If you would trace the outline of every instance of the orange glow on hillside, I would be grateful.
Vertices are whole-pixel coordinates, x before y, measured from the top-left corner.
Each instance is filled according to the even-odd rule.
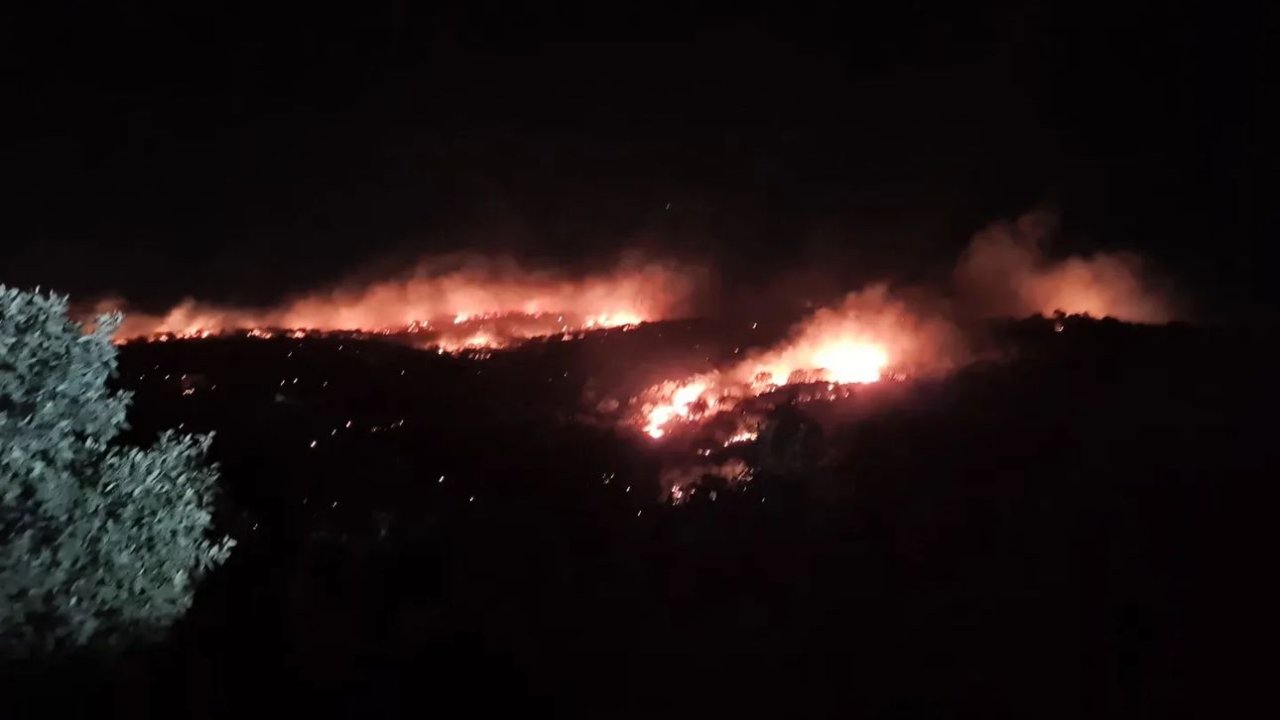
[[[697,279],[691,271],[662,263],[625,265],[611,272],[573,279],[557,273],[523,270],[509,261],[471,261],[463,267],[440,273],[427,266],[406,278],[309,294],[268,309],[249,309],[186,300],[160,316],[129,313],[118,335],[122,340],[196,338],[231,332],[245,332],[257,338],[286,332],[296,337],[310,333],[340,331],[382,335],[409,334],[422,346],[440,347],[449,352],[506,347],[534,337],[574,335],[583,331],[633,326],[639,323],[675,317],[687,312]]]

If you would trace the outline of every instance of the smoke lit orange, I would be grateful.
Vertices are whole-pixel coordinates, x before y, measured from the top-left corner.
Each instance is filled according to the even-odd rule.
[[[1130,253],[1099,253],[1086,257],[1076,256],[1054,261],[1048,257],[1045,248],[1056,227],[1057,219],[1052,213],[1029,212],[1012,222],[993,223],[976,234],[960,258],[954,272],[957,289],[966,302],[981,314],[995,316],[1051,315],[1059,311],[1069,314],[1085,314],[1099,318],[1108,316],[1129,322],[1160,323],[1173,319],[1174,315],[1167,297],[1152,286],[1145,275],[1142,259]]]
[[[417,336],[417,342],[449,351],[501,347],[533,337],[570,335],[593,329],[625,327],[643,322],[674,317],[686,312],[698,278],[688,271],[665,263],[626,264],[611,272],[576,279],[554,272],[524,270],[510,261],[470,259],[462,266],[443,271],[437,266],[426,264],[406,278],[300,296],[275,308],[261,310],[225,306],[186,300],[160,317],[130,312],[119,334],[121,338],[157,339],[201,337],[237,330],[261,337],[283,332],[349,331],[382,334],[403,333]]]

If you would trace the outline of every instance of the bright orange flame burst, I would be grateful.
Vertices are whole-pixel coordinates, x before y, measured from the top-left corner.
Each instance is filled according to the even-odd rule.
[[[922,316],[891,295],[886,287],[878,285],[847,296],[840,305],[818,310],[795,327],[788,340],[751,356],[725,369],[654,385],[635,398],[641,409],[635,423],[652,439],[664,438],[680,423],[695,422],[736,405],[742,399],[760,395],[788,385],[827,382],[829,390],[814,397],[833,397],[836,386],[876,383],[888,375],[889,367],[941,368],[955,351],[955,328],[938,317]],[[901,377],[901,371],[895,370],[893,377]]]
[[[652,408],[648,414],[648,420],[645,426],[645,432],[655,439],[662,437],[665,433],[664,426],[678,418],[689,419],[691,412],[690,406],[701,399],[709,388],[709,382],[696,380],[676,388],[669,400]]]
[[[883,369],[888,363],[888,355],[882,347],[870,344],[846,341],[833,344],[819,350],[815,357],[818,368],[824,371],[830,381],[838,383],[871,383],[880,380]]]
[[[747,361],[725,374],[715,374],[676,384],[669,393],[657,390],[660,399],[651,404],[644,417],[644,433],[655,439],[663,438],[674,423],[698,419],[715,412],[739,398],[748,395],[757,395],[797,382],[824,381],[837,384],[863,384],[879,382],[889,362],[889,356],[884,347],[877,344],[837,337],[811,348],[789,348],[771,358],[758,362]],[[731,438],[728,444],[754,439],[754,435],[742,433]],[[798,363],[797,353],[810,359],[807,363]],[[750,381],[734,382],[733,377],[744,378],[749,375]]]

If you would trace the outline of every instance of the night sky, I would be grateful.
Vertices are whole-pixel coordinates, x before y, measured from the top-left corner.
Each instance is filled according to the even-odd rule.
[[[463,250],[511,253],[570,268],[585,269],[633,246],[719,265],[728,287],[749,287],[814,266],[850,285],[882,276],[917,282],[943,274],[975,229],[1042,204],[1060,209],[1065,232],[1055,252],[1134,248],[1178,280],[1199,308],[1233,318],[1262,307],[1268,268],[1254,253],[1277,229],[1262,187],[1280,115],[1263,52],[1275,12],[1218,2],[1090,8],[1074,2],[932,8],[914,1],[811,11],[796,3],[522,4],[486,0],[465,3],[364,2],[337,11],[319,3],[266,9],[262,3],[167,4],[42,3],[37,16],[10,17],[0,30],[8,126],[0,143],[4,227],[0,283],[51,286],[81,297],[113,293],[154,308],[189,295],[211,300],[266,303],[374,267],[394,267],[422,254]]]

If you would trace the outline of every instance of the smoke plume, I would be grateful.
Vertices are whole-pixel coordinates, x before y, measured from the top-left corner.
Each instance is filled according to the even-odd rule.
[[[1057,311],[1145,323],[1167,322],[1173,318],[1169,302],[1162,293],[1154,289],[1145,274],[1141,257],[1127,253],[1099,253],[1086,257],[1071,257],[1055,261],[1046,256],[1045,244],[1056,228],[1056,217],[1048,212],[1036,211],[1025,214],[1013,222],[997,222],[978,232],[961,256],[953,274],[956,289],[966,306],[983,316],[1023,316],[1031,314],[1051,315]]]

